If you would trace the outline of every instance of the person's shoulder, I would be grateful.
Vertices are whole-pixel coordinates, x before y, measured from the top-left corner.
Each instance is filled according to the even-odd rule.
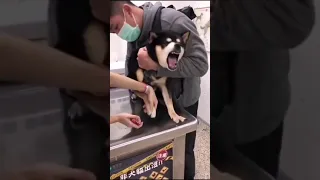
[[[163,28],[165,29],[176,25],[177,24],[186,24],[193,23],[193,21],[191,19],[181,12],[171,8],[165,8],[162,10],[161,17],[162,25],[164,26]]]
[[[173,22],[177,20],[177,19],[188,20],[188,19],[190,20],[186,15],[181,12],[171,8],[165,8],[162,10],[162,14],[161,17],[162,21],[171,22]]]

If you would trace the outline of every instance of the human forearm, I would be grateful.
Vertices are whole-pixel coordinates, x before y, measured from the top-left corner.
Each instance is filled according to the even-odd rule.
[[[8,36],[0,36],[0,53],[1,57],[0,64],[0,80],[7,81],[16,81],[55,87],[98,93],[108,93],[110,90],[108,83],[110,74],[108,69],[96,66],[85,62],[49,47],[36,44],[27,40],[25,40]]]
[[[119,88],[128,89],[135,91],[141,92],[145,92],[146,88],[146,84],[139,82],[127,77],[116,73],[110,72],[110,87],[115,87]]]
[[[112,124],[118,122],[119,120],[118,116],[111,116],[110,119],[110,124]]]

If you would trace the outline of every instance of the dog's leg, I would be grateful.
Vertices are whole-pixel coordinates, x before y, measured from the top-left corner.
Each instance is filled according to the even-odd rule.
[[[182,123],[185,119],[184,117],[180,116],[175,112],[172,99],[169,95],[169,93],[167,87],[163,85],[162,87],[161,85],[161,89],[164,100],[167,107],[168,113],[170,117],[174,122],[179,123],[180,120]]]

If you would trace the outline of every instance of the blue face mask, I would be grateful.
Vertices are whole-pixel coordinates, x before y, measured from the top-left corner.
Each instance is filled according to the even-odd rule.
[[[133,17],[134,21],[136,25],[135,27],[130,26],[126,21],[126,18],[124,13],[124,16],[125,20],[123,25],[118,34],[117,35],[124,40],[128,42],[132,42],[136,41],[139,37],[141,33],[141,31],[137,23],[136,24],[136,20],[134,16]]]

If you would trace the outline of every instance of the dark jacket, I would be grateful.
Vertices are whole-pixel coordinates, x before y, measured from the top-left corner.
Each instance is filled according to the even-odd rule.
[[[211,21],[211,77],[211,110],[213,133],[213,138],[232,143],[244,143],[256,140],[271,133],[284,119],[287,110],[290,103],[290,86],[288,74],[290,69],[289,53],[289,49],[297,46],[305,40],[310,33],[314,23],[315,14],[312,0],[262,0],[258,1],[244,0],[216,0],[214,4],[213,13]]]

